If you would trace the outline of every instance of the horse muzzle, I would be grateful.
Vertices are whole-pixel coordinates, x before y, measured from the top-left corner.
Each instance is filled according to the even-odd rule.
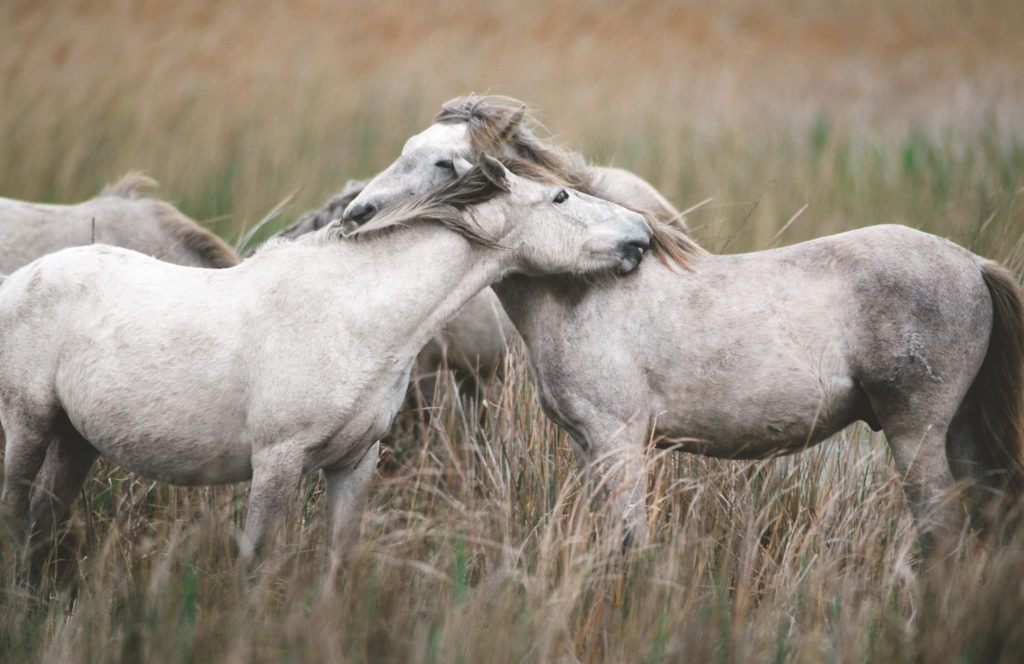
[[[625,241],[618,246],[619,261],[618,274],[624,275],[629,273],[638,267],[642,260],[644,253],[649,249],[650,243],[648,238]]]

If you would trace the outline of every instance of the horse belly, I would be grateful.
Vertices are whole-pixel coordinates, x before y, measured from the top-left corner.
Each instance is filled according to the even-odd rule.
[[[91,380],[58,380],[59,399],[73,427],[102,454],[118,464],[145,477],[181,485],[206,485],[248,480],[251,476],[251,445],[245,442],[245,414],[228,399],[225,391],[204,389],[204,385],[183,383],[188,389],[169,391],[166,382],[157,380],[101,380],[95,374]]]
[[[97,447],[102,454],[121,466],[144,477],[183,486],[199,486],[230,483],[249,480],[252,476],[251,453],[248,449],[233,448],[209,441],[186,441],[167,438],[148,438],[135,437],[113,441],[102,441]]]
[[[719,390],[714,397],[693,398],[681,401],[667,410],[656,422],[655,440],[661,445],[670,444],[682,450],[721,458],[759,458],[795,452],[822,441],[858,419],[862,406],[862,395],[852,379],[845,376],[834,376],[825,381],[794,381],[788,384],[753,385],[745,381],[742,389]]]

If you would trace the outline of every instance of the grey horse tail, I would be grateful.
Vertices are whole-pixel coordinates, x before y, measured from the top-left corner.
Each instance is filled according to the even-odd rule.
[[[988,457],[987,471],[993,475],[987,483],[1004,492],[1015,503],[1024,493],[1024,298],[1019,285],[1009,271],[993,263],[987,262],[981,266],[982,276],[991,296],[993,307],[993,324],[987,352],[973,388],[977,388],[983,435],[982,444]]]

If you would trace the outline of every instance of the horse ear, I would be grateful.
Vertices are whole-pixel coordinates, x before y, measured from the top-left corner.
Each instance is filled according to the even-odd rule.
[[[510,190],[509,179],[510,173],[501,162],[485,153],[480,153],[478,160],[478,165],[487,179],[503,191],[507,192]]]
[[[526,106],[524,103],[512,116],[504,128],[498,136],[497,144],[500,145],[509,141],[515,131],[522,122],[525,116]]]

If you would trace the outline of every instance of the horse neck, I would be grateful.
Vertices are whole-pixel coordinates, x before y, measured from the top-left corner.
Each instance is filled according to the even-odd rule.
[[[352,287],[341,289],[349,298],[356,289],[356,295],[365,300],[381,329],[392,335],[399,353],[408,352],[410,360],[468,300],[500,276],[506,268],[501,253],[472,243],[458,234],[434,224],[411,226],[389,233],[384,237],[368,239],[356,244],[342,242],[347,274],[343,279]]]
[[[492,286],[509,318],[529,348],[532,342],[548,334],[562,335],[560,326],[552,326],[544,321],[561,320],[584,301],[593,287],[581,278],[568,275],[555,275],[540,277],[531,277],[515,273],[506,277]]]

